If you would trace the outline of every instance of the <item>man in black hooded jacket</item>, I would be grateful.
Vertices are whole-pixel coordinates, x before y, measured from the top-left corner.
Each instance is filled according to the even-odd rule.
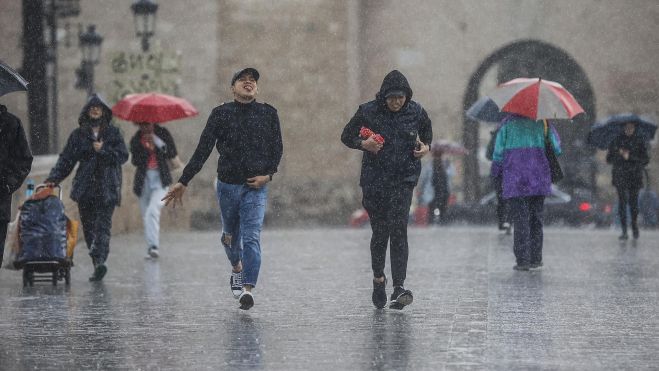
[[[20,120],[15,116],[8,112],[6,106],[0,104],[0,268],[2,264],[7,227],[11,213],[11,200],[12,194],[20,187],[30,171],[33,159],[25,133]]]
[[[85,239],[94,267],[94,272],[89,281],[101,281],[107,271],[106,262],[109,252],[112,218],[115,207],[120,205],[121,199],[122,173],[121,165],[128,161],[128,152],[121,132],[112,123],[112,112],[108,105],[94,93],[83,108],[79,118],[79,126],[70,135],[64,149],[60,155],[56,164],[51,171],[45,183],[58,184],[69,175],[77,163],[80,163],[72,184],[71,199],[77,202]]]
[[[411,291],[404,288],[407,268],[408,252],[407,231],[408,216],[414,188],[420,175],[421,167],[420,158],[428,153],[432,139],[431,121],[421,105],[411,100],[413,93],[405,76],[395,70],[386,75],[375,100],[361,105],[353,117],[344,128],[341,139],[346,146],[363,151],[360,183],[363,195],[362,203],[369,215],[372,232],[370,245],[372,265],[374,275],[372,301],[377,308],[382,308],[387,305],[386,282],[384,271],[387,245],[389,241],[391,248],[390,255],[392,276],[394,289],[389,307],[393,309],[400,309],[412,303],[413,297]],[[361,138],[360,133],[362,127],[367,128],[384,139],[383,144],[375,135],[367,138]]]

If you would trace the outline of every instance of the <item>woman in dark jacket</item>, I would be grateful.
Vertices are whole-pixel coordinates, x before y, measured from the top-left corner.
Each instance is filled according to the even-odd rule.
[[[344,129],[340,139],[347,147],[363,151],[360,185],[362,188],[363,198],[362,202],[369,215],[372,232],[370,245],[373,276],[373,287],[372,300],[375,308],[382,308],[387,304],[386,283],[384,272],[387,244],[390,244],[391,267],[394,290],[391,296],[390,309],[402,309],[413,302],[412,292],[403,287],[406,276],[408,255],[407,226],[408,216],[414,188],[418,181],[421,169],[420,158],[428,153],[432,139],[431,121],[422,106],[412,100],[412,91],[405,76],[395,69],[385,77],[375,100],[362,104]],[[385,140],[378,142],[376,134],[368,138],[360,137],[361,127],[366,127]]]
[[[630,122],[625,124],[624,129],[624,133],[615,138],[611,143],[609,147],[606,159],[607,163],[612,164],[612,183],[615,187],[617,191],[619,200],[618,207],[618,211],[622,229],[622,233],[619,240],[628,240],[627,227],[627,206],[629,206],[631,214],[631,225],[634,239],[639,239],[639,231],[637,222],[638,212],[638,199],[639,191],[643,186],[643,169],[649,162],[649,157],[646,146],[642,138],[635,134],[636,128],[636,123]]]
[[[128,160],[128,153],[122,134],[112,123],[112,113],[108,105],[94,93],[83,108],[79,118],[79,127],[72,132],[55,166],[51,171],[46,182],[52,184],[58,184],[69,175],[77,163],[80,163],[72,184],[71,197],[77,203],[86,243],[94,266],[94,274],[90,277],[90,281],[101,281],[107,271],[106,262],[109,252],[112,217],[115,207],[120,205],[121,199],[122,171],[120,166]]]
[[[158,248],[159,244],[160,216],[161,210],[164,203],[160,200],[167,194],[167,188],[172,182],[168,160],[173,159],[177,156],[177,151],[172,137],[168,130],[156,124],[148,123],[139,123],[139,129],[130,141],[131,163],[137,167],[134,180],[133,191],[139,198],[143,221],[145,237],[147,244],[147,254],[154,259],[159,256]]]

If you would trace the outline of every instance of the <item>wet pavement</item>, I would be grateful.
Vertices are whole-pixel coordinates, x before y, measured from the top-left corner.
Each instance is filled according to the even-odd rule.
[[[228,288],[229,267],[215,233],[164,233],[160,260],[146,259],[140,235],[113,236],[108,275],[102,284],[87,282],[92,267],[82,245],[78,246],[71,286],[39,284],[23,289],[20,272],[0,270],[0,370],[97,369],[158,370],[478,370],[545,369],[549,370],[658,369],[659,360],[659,232],[643,232],[639,243],[618,243],[615,230],[545,229],[544,269],[536,272],[513,272],[512,237],[498,234],[493,228],[460,226],[409,230],[411,249],[407,285],[415,293],[415,303],[401,311],[372,309],[368,229],[269,230],[263,233],[263,264],[252,310],[240,311]]]

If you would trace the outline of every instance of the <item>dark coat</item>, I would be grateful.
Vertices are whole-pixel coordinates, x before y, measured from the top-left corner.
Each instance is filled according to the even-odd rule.
[[[25,133],[20,120],[15,116],[8,112],[6,106],[0,104],[0,221],[5,222],[10,220],[11,208],[11,195],[20,187],[30,171],[33,159]]]
[[[155,152],[158,164],[158,168],[160,175],[161,182],[163,187],[167,187],[172,183],[172,179],[167,161],[177,156],[177,152],[173,138],[168,130],[158,125],[154,125],[154,134],[160,138],[166,145],[162,148],[156,147]],[[149,151],[142,145],[141,140],[142,133],[139,129],[130,140],[131,163],[137,168],[135,174],[133,186],[134,193],[139,197],[142,193],[146,174]]]
[[[643,187],[643,169],[649,162],[649,157],[646,145],[642,138],[636,135],[628,136],[623,133],[614,139],[609,146],[608,152],[606,158],[607,163],[612,164],[612,184],[616,187],[623,188],[639,189]],[[620,149],[626,149],[630,151],[630,155],[627,161],[619,152]]]
[[[215,146],[219,154],[217,170],[219,180],[226,183],[235,184],[246,184],[246,179],[256,176],[271,175],[276,172],[283,153],[283,148],[279,118],[275,108],[267,104],[254,101],[245,104],[234,101],[226,103],[214,108],[201,135],[197,148],[185,168],[179,182],[185,185],[199,172]]]
[[[94,94],[82,110],[79,120],[79,126],[70,135],[65,147],[46,180],[57,184],[69,175],[78,162],[79,166],[73,181],[70,198],[79,203],[86,203],[97,202],[107,206],[119,206],[121,201],[122,171],[120,166],[128,160],[128,152],[121,131],[111,123],[112,114],[109,106]],[[99,140],[103,140],[103,148],[97,152],[93,148],[94,137],[92,129],[92,122],[87,113],[92,105],[100,105],[104,112],[100,125]]]
[[[375,100],[361,105],[353,117],[344,128],[341,138],[342,142],[350,148],[363,150],[360,184],[363,187],[375,187],[405,183],[416,184],[420,175],[421,167],[420,159],[414,157],[413,153],[416,145],[417,136],[424,144],[430,145],[432,140],[432,132],[431,121],[421,105],[411,100],[413,93],[404,75],[395,69],[385,77]],[[383,136],[385,140],[383,147],[376,155],[362,149],[359,134],[361,127],[368,127],[374,132]],[[401,90],[405,92],[407,99],[405,105],[397,112],[392,112],[386,107],[385,93],[392,90]]]

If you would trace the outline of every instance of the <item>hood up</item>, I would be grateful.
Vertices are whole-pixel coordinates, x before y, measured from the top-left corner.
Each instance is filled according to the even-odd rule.
[[[88,114],[90,107],[95,106],[99,106],[102,108],[103,114],[101,118],[101,125],[104,126],[109,124],[112,118],[112,112],[109,106],[99,95],[95,93],[88,98],[87,102],[82,109],[79,116],[79,125],[82,126],[90,123],[91,119]]]
[[[386,75],[382,83],[381,87],[379,91],[376,95],[376,100],[382,105],[386,106],[385,96],[388,91],[401,90],[405,92],[406,96],[406,100],[405,105],[407,105],[412,98],[413,94],[412,90],[405,76],[401,72],[397,70],[393,70]]]

